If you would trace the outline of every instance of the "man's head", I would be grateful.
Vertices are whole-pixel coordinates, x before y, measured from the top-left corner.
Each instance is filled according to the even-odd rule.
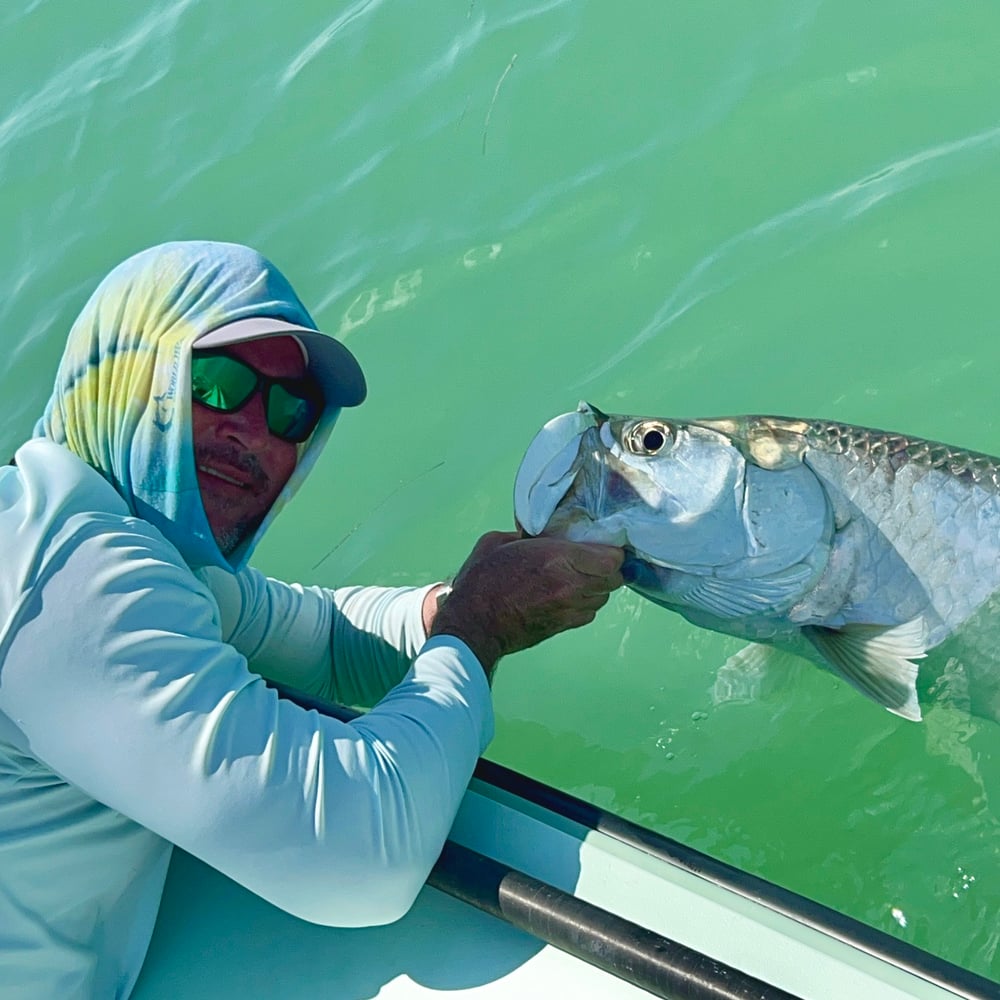
[[[211,530],[223,554],[228,555],[257,528],[294,471],[298,456],[298,445],[271,430],[265,406],[265,394],[281,384],[267,381],[271,379],[303,383],[307,371],[300,343],[291,336],[278,336],[233,344],[218,356],[209,356],[217,364],[228,358],[246,365],[247,387],[254,386],[250,396],[237,407],[225,409],[212,405],[213,396],[221,398],[215,385],[199,383],[199,373],[193,366],[192,422],[195,461],[202,500]],[[254,372],[258,377],[256,386],[248,380]],[[196,351],[192,363],[196,365],[202,352]]]
[[[285,277],[255,250],[235,244],[200,242],[166,243],[138,254],[116,267],[94,292],[72,328],[49,402],[33,433],[64,445],[103,475],[121,496],[130,512],[156,526],[191,568],[212,565],[240,569],[279,509],[305,479],[343,406],[357,406],[365,397],[365,381],[357,362],[345,346],[320,332]],[[217,361],[201,366],[202,383],[215,381],[228,395],[202,395],[202,404],[192,400],[193,362],[212,353]],[[318,418],[310,400],[321,399]]]
[[[269,317],[255,316],[227,323],[196,338],[190,366],[194,456],[203,504],[214,537],[226,557],[253,535],[280,496],[321,419],[329,432],[343,407],[357,405],[364,399],[366,388],[363,375],[354,357],[341,343],[314,330]]]

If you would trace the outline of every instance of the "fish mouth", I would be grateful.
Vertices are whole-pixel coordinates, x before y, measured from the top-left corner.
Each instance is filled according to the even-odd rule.
[[[515,478],[514,501],[516,520],[528,535],[538,535],[543,532],[563,498],[572,490],[580,469],[580,458],[586,437],[597,428],[604,415],[599,410],[582,401],[576,411],[559,415],[546,423],[529,445]]]
[[[615,498],[633,498],[635,492],[609,452],[610,442],[606,439],[606,427],[612,419],[591,404],[582,401],[575,412],[560,415],[547,423],[531,443],[518,471],[515,484],[515,514],[517,522],[528,535],[558,535],[576,541],[588,541],[621,546],[627,540],[624,525],[609,523],[607,509]]]

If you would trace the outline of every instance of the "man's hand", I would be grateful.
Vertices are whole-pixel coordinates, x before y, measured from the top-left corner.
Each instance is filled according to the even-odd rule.
[[[546,538],[523,538],[519,532],[492,532],[481,538],[455,578],[452,591],[436,614],[429,634],[449,634],[463,640],[476,655],[490,678],[497,662],[504,655],[528,648],[558,633],[591,622],[612,591],[624,583],[620,571],[624,556],[622,548]]]

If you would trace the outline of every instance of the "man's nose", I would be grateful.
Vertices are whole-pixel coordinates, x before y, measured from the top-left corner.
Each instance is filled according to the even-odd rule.
[[[222,414],[218,425],[219,431],[222,435],[237,441],[250,448],[266,442],[270,435],[265,413],[263,393],[257,390],[246,404],[238,410]]]

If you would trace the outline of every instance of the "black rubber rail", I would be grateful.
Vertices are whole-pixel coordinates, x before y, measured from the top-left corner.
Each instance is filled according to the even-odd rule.
[[[797,1000],[792,995],[511,867],[449,841],[429,877],[428,884],[484,911],[593,966],[665,1000]]]
[[[529,875],[448,840],[427,881],[429,885],[498,918],[587,963],[665,1000],[799,1000],[794,995],[779,989]],[[279,695],[304,707],[348,722],[361,713],[273,683]]]

